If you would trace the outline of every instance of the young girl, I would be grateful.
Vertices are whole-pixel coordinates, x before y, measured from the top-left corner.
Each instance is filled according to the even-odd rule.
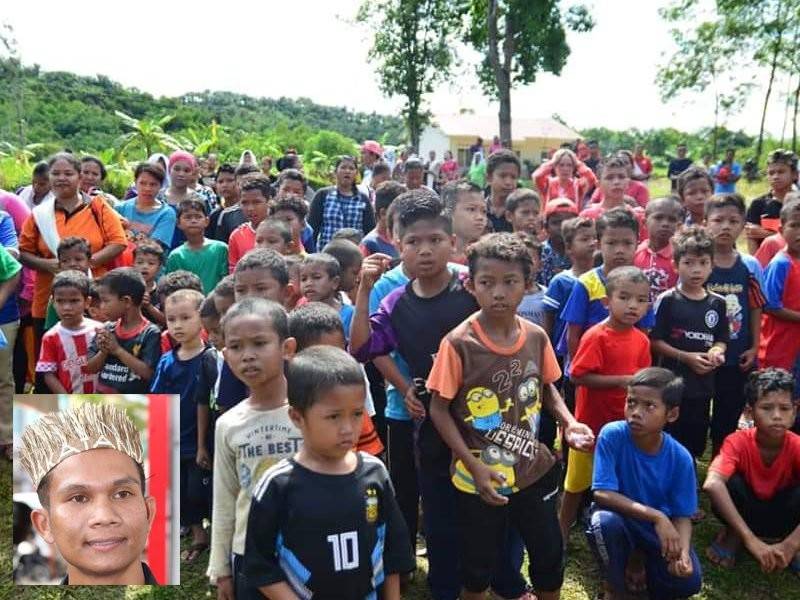
[[[593,171],[580,160],[570,149],[562,148],[554,153],[552,159],[544,163],[535,170],[532,176],[533,181],[539,191],[543,201],[544,208],[551,199],[562,197],[570,199],[578,206],[582,206],[583,198],[597,183],[597,179]]]
[[[316,248],[323,248],[331,239],[336,231],[346,227],[361,230],[366,236],[375,226],[375,218],[373,209],[366,194],[358,190],[355,182],[357,171],[356,160],[351,156],[340,156],[335,163],[336,185],[323,188],[318,191],[312,200],[308,222],[316,234]]]
[[[125,228],[129,242],[136,243],[144,239],[150,238],[160,242],[166,249],[170,246],[174,234],[176,222],[176,214],[164,201],[157,199],[165,174],[159,164],[141,163],[134,169],[136,196],[117,205],[116,210],[124,219],[123,224]]]

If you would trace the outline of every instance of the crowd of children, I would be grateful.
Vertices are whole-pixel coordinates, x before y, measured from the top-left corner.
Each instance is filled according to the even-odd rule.
[[[731,569],[740,546],[749,550],[765,572],[800,568],[800,449],[796,401],[800,376],[800,199],[790,190],[798,175],[795,155],[779,151],[769,156],[770,194],[749,205],[736,193],[713,194],[714,182],[702,168],[690,167],[676,179],[676,195],[650,200],[632,176],[633,158],[624,152],[610,156],[594,172],[566,150],[536,171],[535,190],[519,186],[520,162],[515,153],[500,149],[486,160],[487,190],[465,181],[451,181],[437,194],[417,181],[390,181],[381,161],[372,165],[370,185],[359,185],[357,160],[344,156],[336,162],[336,184],[312,194],[296,162],[271,179],[252,165],[220,165],[212,179],[217,192],[199,184],[196,157],[178,151],[166,160],[168,174],[155,162],[136,167],[136,196],[116,205],[128,242],[106,274],[94,277],[99,252],[78,235],[57,238],[52,258],[22,256],[23,266],[50,269],[49,314],[36,354],[37,390],[48,393],[166,393],[180,395],[180,521],[191,541],[181,560],[204,563],[219,598],[397,598],[416,569],[414,551],[424,535],[429,593],[437,600],[495,598],[558,598],[564,577],[566,542],[575,523],[582,527],[604,577],[606,599],[646,590],[651,598],[681,598],[699,592],[703,573],[692,543],[692,524],[704,518],[696,493],[700,484],[723,527],[706,552],[711,563]],[[0,248],[0,304],[13,295],[21,265]],[[765,264],[737,248],[744,233],[752,253],[767,243],[775,246]],[[698,482],[697,460],[705,454],[709,436],[712,460],[705,483]],[[527,549],[528,579],[521,573]]]

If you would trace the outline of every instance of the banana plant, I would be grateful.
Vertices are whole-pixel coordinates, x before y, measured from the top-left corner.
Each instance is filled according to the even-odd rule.
[[[131,130],[117,138],[116,145],[120,153],[124,155],[132,148],[144,149],[145,158],[150,156],[154,151],[165,149],[173,150],[182,149],[182,144],[173,136],[165,132],[164,127],[174,119],[174,115],[167,115],[158,119],[137,119],[120,111],[114,111],[117,117],[121,119],[124,126]]]

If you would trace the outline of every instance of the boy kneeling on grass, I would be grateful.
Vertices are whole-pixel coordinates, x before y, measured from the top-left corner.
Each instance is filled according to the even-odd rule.
[[[587,538],[604,574],[606,587],[605,600],[622,599],[631,583],[645,579],[649,598],[659,600],[688,597],[699,592],[701,587],[701,571],[697,556],[691,545],[692,524],[690,518],[698,506],[693,458],[688,451],[663,429],[678,418],[683,390],[683,381],[668,369],[650,366],[637,372],[629,382],[625,408],[625,420],[609,423],[602,428],[596,443],[592,486],[595,501],[586,533]]]
[[[756,427],[734,432],[726,438],[719,453],[710,466],[703,488],[710,497],[713,511],[724,524],[707,551],[708,559],[719,566],[733,568],[737,551],[743,544],[766,573],[788,568],[796,574],[800,573],[800,436],[790,431],[797,413],[797,405],[792,398],[794,381],[789,372],[775,367],[752,373],[746,392],[748,409]]]

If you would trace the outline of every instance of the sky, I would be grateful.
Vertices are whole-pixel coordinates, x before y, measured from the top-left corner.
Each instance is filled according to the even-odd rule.
[[[243,0],[179,2],[145,0],[109,2],[87,0],[77,3],[47,0],[40,2],[6,2],[0,20],[13,26],[23,64],[39,64],[43,70],[63,70],[85,75],[103,74],[122,84],[154,94],[172,96],[209,89],[267,97],[307,97],[321,104],[340,106],[362,111],[397,115],[402,105],[402,98],[385,99],[379,91],[373,65],[367,61],[372,32],[353,22],[360,0]],[[542,73],[534,84],[512,91],[512,117],[548,117],[556,113],[575,129],[604,126],[612,129],[672,127],[690,132],[713,124],[713,97],[710,93],[686,95],[665,105],[654,82],[657,71],[672,53],[673,41],[657,10],[669,0],[587,0],[597,24],[591,33],[567,35],[572,52],[560,76]],[[441,86],[428,98],[433,114],[454,113],[466,108],[484,116],[497,114],[497,105],[484,98],[469,66],[456,79],[458,84]],[[756,87],[744,111],[727,122],[729,126],[757,134],[764,87]],[[780,136],[784,123],[782,95],[787,83],[780,81],[766,129]],[[753,73],[755,83],[766,83],[766,71]],[[460,49],[465,61],[475,57],[472,51]]]

